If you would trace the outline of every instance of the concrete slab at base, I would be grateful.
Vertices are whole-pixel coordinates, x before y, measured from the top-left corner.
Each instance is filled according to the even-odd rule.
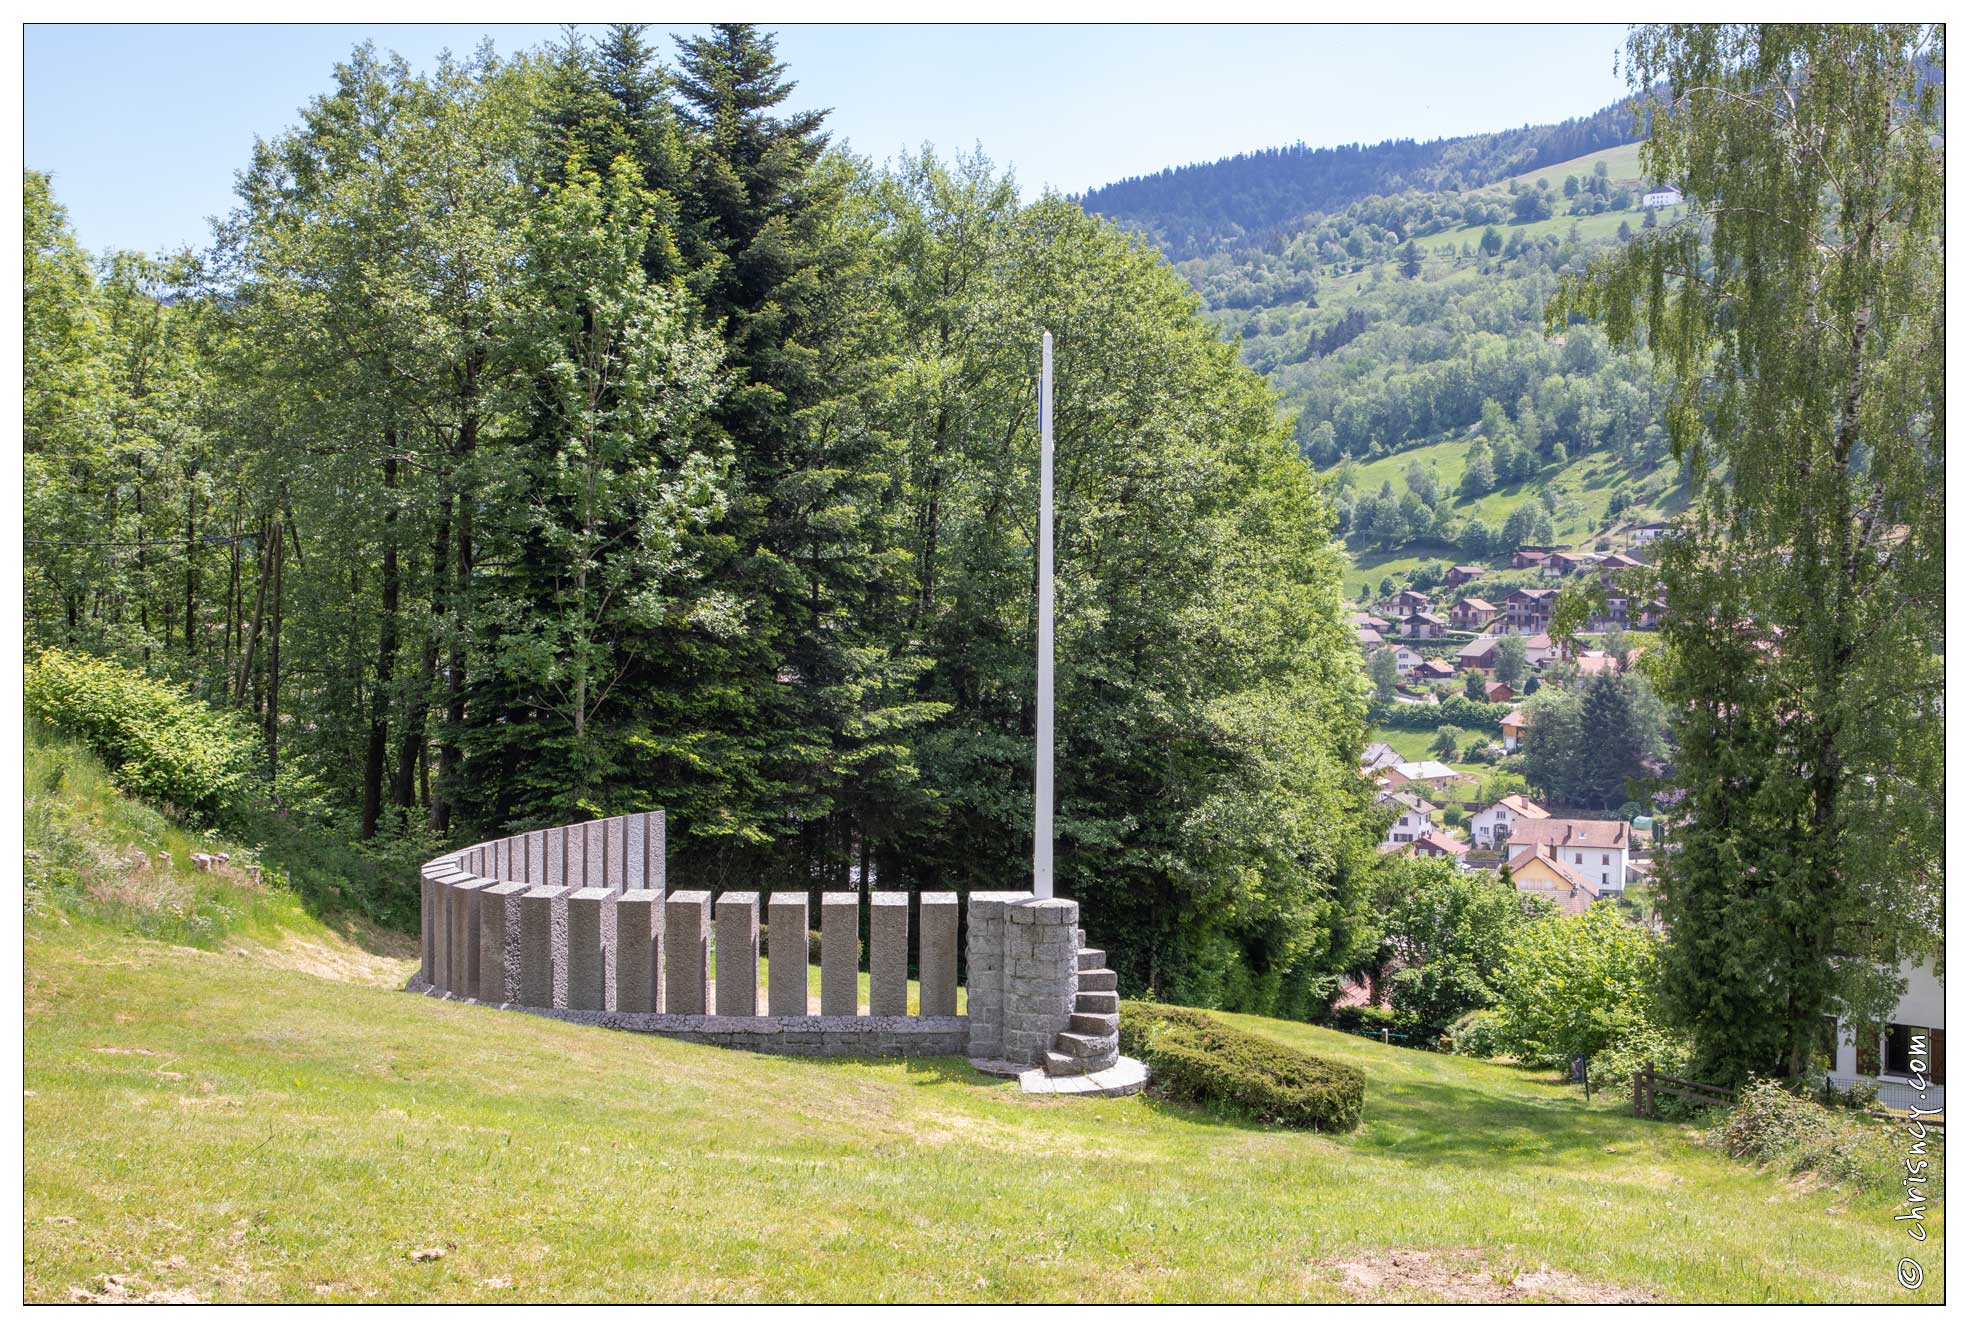
[[[1142,1062],[1122,1056],[1109,1068],[1083,1076],[1051,1077],[1042,1069],[1027,1070],[1019,1076],[1021,1091],[1036,1094],[1126,1096],[1140,1092],[1147,1085],[1149,1077],[1148,1069]]]

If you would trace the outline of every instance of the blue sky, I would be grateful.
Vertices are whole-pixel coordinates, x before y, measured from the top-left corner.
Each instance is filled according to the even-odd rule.
[[[928,141],[944,151],[981,145],[996,162],[1015,168],[1027,197],[1047,185],[1069,192],[1174,165],[1302,140],[1314,146],[1402,137],[1424,139],[1554,121],[1596,110],[1625,92],[1614,65],[1624,29],[1610,26],[962,26],[786,25],[777,27],[799,107],[832,107],[830,127],[857,152],[881,160]],[[233,180],[256,136],[272,136],[294,122],[297,109],[330,85],[332,65],[365,38],[425,69],[441,49],[467,52],[488,36],[504,54],[542,44],[559,34],[552,25],[41,25],[25,27],[25,157],[28,168],[50,171],[85,247],[163,250],[207,239],[206,219],[231,207]]]

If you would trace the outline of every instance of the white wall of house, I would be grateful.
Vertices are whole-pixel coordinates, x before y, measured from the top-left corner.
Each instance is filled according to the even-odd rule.
[[[1471,824],[1473,843],[1482,848],[1491,849],[1501,849],[1519,818],[1507,807],[1499,803],[1482,810],[1473,817]]]
[[[1903,1110],[1913,1106],[1937,1112],[1944,1109],[1944,1085],[1932,1083],[1917,1089],[1912,1076],[1890,1065],[1889,1054],[1895,1026],[1929,1035],[1944,1028],[1943,981],[1927,963],[1904,962],[1900,971],[1907,987],[1874,1051],[1880,1061],[1880,1101],[1888,1107]],[[1850,1024],[1840,1021],[1832,1079],[1841,1089],[1859,1081],[1856,1031]],[[1924,1064],[1933,1072],[1932,1048]]]

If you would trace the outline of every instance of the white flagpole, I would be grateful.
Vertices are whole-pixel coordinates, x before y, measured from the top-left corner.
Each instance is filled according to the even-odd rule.
[[[1053,768],[1054,648],[1052,335],[1045,331],[1042,342],[1042,367],[1039,400],[1041,445],[1039,533],[1037,698],[1033,882],[1032,894],[1040,898],[1053,897],[1053,847],[1054,773]]]

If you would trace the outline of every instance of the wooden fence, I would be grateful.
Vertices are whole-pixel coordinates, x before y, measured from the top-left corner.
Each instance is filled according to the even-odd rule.
[[[1727,1106],[1734,1100],[1726,1088],[1683,1079],[1658,1072],[1650,1060],[1643,1071],[1635,1071],[1633,1078],[1633,1107],[1635,1116],[1653,1118],[1656,1114],[1656,1095],[1661,1094],[1718,1106]]]

